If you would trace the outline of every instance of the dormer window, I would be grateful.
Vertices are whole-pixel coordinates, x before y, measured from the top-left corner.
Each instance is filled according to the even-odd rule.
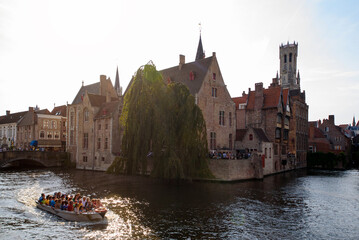
[[[192,70],[189,75],[190,77],[190,79],[192,82],[195,78],[195,74]]]
[[[215,80],[216,80],[216,73],[213,73],[212,75],[212,79]]]

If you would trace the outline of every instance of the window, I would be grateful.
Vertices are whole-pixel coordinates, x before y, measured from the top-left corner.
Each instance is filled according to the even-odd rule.
[[[84,120],[86,123],[89,119],[89,112],[87,108],[84,110]]]
[[[50,131],[48,132],[47,133],[47,137],[48,139],[52,139],[52,132]]]
[[[55,139],[59,139],[60,135],[59,136],[59,132],[55,132],[54,137]]]
[[[64,120],[63,122],[63,127],[67,126],[66,125],[66,122]]]
[[[280,139],[281,137],[281,129],[277,128],[276,127],[275,133],[275,137],[276,139]]]
[[[48,124],[49,124],[48,120],[43,120],[43,128],[48,128]]]
[[[229,134],[229,149],[232,150],[232,145],[233,141],[232,138],[232,134]]]
[[[287,55],[284,55],[284,63],[287,63]]]
[[[87,162],[88,161],[88,157],[87,156],[83,156],[83,162]]]
[[[88,149],[88,133],[84,133],[83,138],[83,149]]]
[[[271,148],[269,148],[269,158],[271,158]]]
[[[74,125],[74,112],[71,112],[70,115],[70,126],[73,127]]]
[[[57,122],[55,121],[51,121],[51,127],[52,129],[56,129],[57,127]]]
[[[210,149],[214,150],[215,148],[216,150],[216,134],[215,132],[211,132],[210,135]]]
[[[106,122],[105,127],[106,131],[108,128],[108,124]]]
[[[224,111],[219,111],[219,125],[220,125],[224,126],[225,124],[225,122]]]
[[[282,118],[280,114],[277,114],[277,124],[281,124],[282,122]]]
[[[253,139],[253,134],[249,134],[249,140],[252,141]]]
[[[282,155],[286,155],[287,151],[286,150],[286,146],[284,145],[282,145]]]
[[[217,88],[212,88],[212,97],[217,97]]]
[[[265,157],[267,158],[268,157],[267,152],[267,148],[265,148]]]
[[[216,73],[213,73],[212,76],[213,80],[216,80]]]
[[[101,124],[98,124],[98,130],[101,130]]]
[[[44,131],[40,131],[40,139],[44,139],[45,137],[45,132]]]
[[[102,157],[102,161],[104,162],[105,161],[105,157]]]
[[[325,132],[329,132],[329,127],[325,127]]]
[[[289,62],[292,62],[292,53],[290,53],[289,56]]]
[[[74,130],[70,130],[70,145],[74,145]]]
[[[105,140],[104,149],[108,149],[108,138],[105,138]]]
[[[289,131],[286,129],[284,129],[283,135],[283,139],[286,140],[288,140],[289,135]]]
[[[100,149],[101,147],[101,138],[98,138],[97,145],[97,149]]]
[[[289,126],[289,119],[286,117],[284,120],[284,122],[285,126]]]
[[[229,126],[232,126],[232,114],[233,113],[229,112]]]
[[[192,82],[195,78],[195,74],[192,70],[189,74],[190,79]]]

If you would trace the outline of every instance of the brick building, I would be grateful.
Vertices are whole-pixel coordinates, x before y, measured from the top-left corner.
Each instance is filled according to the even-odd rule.
[[[203,50],[201,38],[200,38],[195,61],[187,63],[185,61],[185,56],[180,55],[179,60],[179,65],[160,71],[162,74],[165,82],[180,82],[187,86],[191,94],[195,97],[195,101],[202,111],[206,123],[208,144],[208,148],[211,150],[232,150],[234,146],[235,128],[235,104],[232,100],[223,79],[217,59],[216,54],[213,52],[212,56],[205,58]]]
[[[305,99],[305,92],[300,90],[300,76],[297,70],[297,56],[298,44],[294,42],[293,44],[281,45],[279,49],[280,65],[280,76],[277,75],[267,89],[263,88],[263,83],[255,83],[255,91],[248,90],[248,93],[243,92],[242,97],[232,98],[236,106],[236,121],[237,129],[255,128],[263,130],[268,138],[273,144],[273,154],[274,172],[304,167],[306,166],[306,155],[308,143],[308,106]]]
[[[329,140],[330,144],[330,151],[337,154],[341,152],[346,152],[350,151],[351,144],[351,140],[345,135],[343,131],[340,127],[335,125],[334,115],[329,115],[329,119],[323,119],[323,121],[318,121],[318,126],[317,126],[323,133],[325,137]]]
[[[318,128],[318,123],[319,122],[315,121],[313,122],[309,122],[308,146],[308,151],[311,152],[320,152],[327,153],[331,151],[331,146],[330,142],[324,134],[322,130]]]
[[[119,120],[121,96],[121,89],[119,83],[118,70],[117,70],[115,84],[116,88],[113,87],[111,80],[104,75],[100,75],[100,81],[91,85],[82,86],[71,104],[67,108],[67,127],[67,151],[71,153],[71,160],[76,163],[76,167],[82,169],[100,170],[105,171],[109,167],[120,150],[120,144]]]

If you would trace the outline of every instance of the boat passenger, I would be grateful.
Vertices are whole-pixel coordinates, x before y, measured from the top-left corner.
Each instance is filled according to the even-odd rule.
[[[49,205],[50,201],[50,195],[47,195],[45,200],[44,203],[45,205]]]
[[[61,209],[61,207],[62,201],[59,199],[58,198],[55,202],[55,208],[57,209]]]
[[[39,198],[38,202],[42,203],[44,199],[45,200],[46,199],[45,195],[46,194],[42,193],[40,198]]]
[[[66,201],[62,201],[61,208],[61,210],[67,210],[67,202]]]
[[[85,208],[87,202],[87,198],[84,196],[82,199],[82,203]]]
[[[79,205],[80,204],[76,203],[74,209],[75,213],[78,214],[80,213],[79,209]]]
[[[68,212],[69,211],[73,211],[74,210],[73,201],[70,201],[67,207]]]
[[[51,207],[55,207],[55,202],[54,197],[50,197],[50,203],[49,203]]]

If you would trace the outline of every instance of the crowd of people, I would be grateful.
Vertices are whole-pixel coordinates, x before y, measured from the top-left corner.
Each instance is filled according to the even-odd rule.
[[[38,200],[39,203],[50,206],[56,209],[59,209],[67,211],[74,211],[74,212],[79,214],[80,213],[92,211],[96,209],[100,209],[104,207],[99,199],[90,199],[89,197],[83,196],[81,196],[78,192],[75,196],[63,194],[60,192],[55,192],[54,195],[49,195],[45,196],[43,192]]]

